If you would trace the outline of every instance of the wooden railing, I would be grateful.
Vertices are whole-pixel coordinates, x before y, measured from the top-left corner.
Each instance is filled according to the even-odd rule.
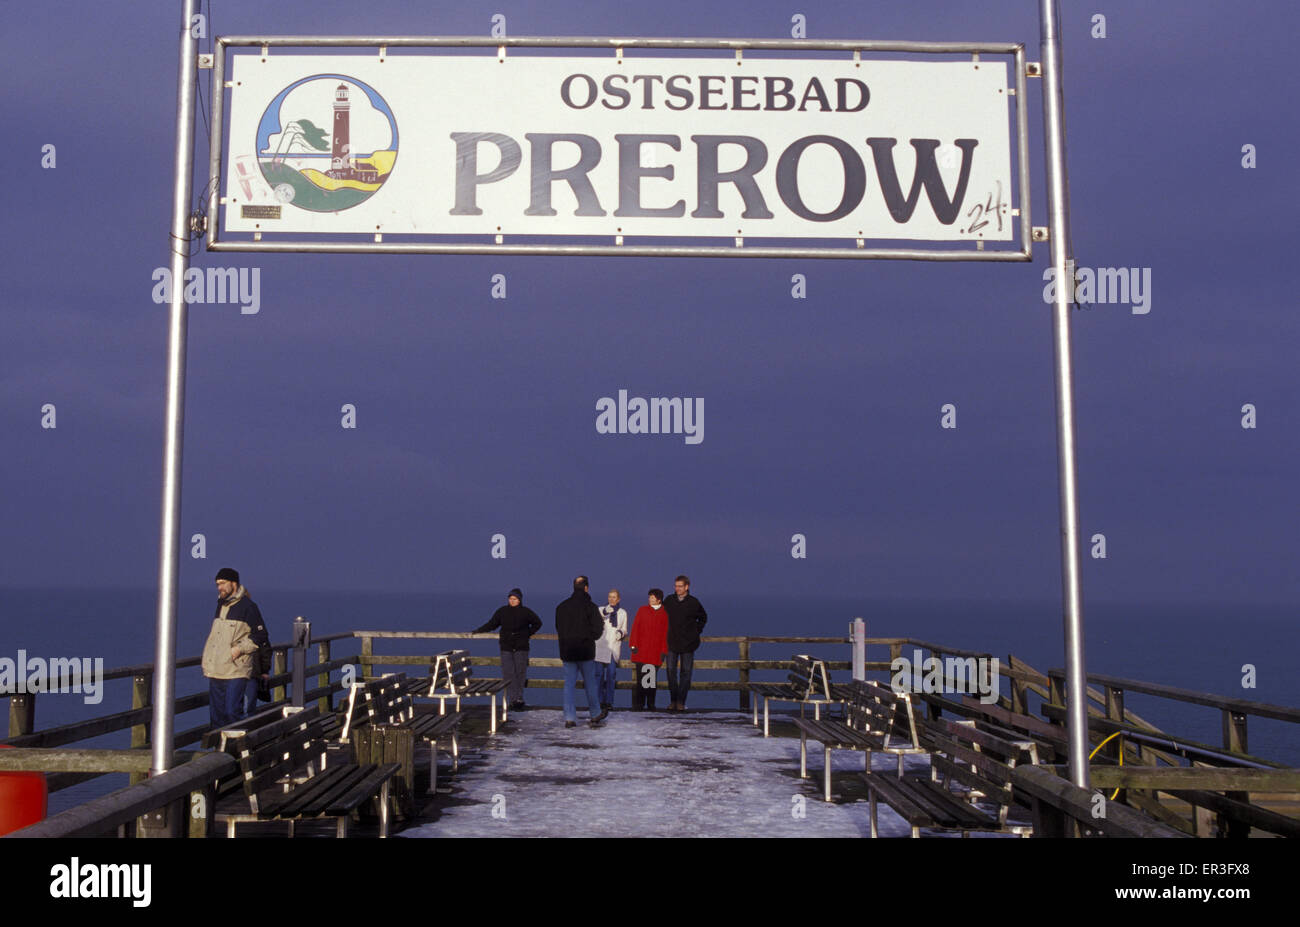
[[[750,707],[748,685],[753,671],[771,671],[784,673],[788,668],[790,653],[786,652],[780,658],[752,660],[752,644],[834,645],[848,646],[848,637],[806,637],[716,636],[702,638],[701,648],[711,648],[715,645],[736,645],[736,659],[695,658],[692,672],[726,670],[735,671],[736,680],[692,679],[692,691],[738,691],[740,708],[745,711]],[[363,676],[374,676],[376,668],[428,666],[434,655],[395,655],[374,652],[375,642],[398,639],[415,640],[444,640],[450,643],[470,640],[497,641],[496,633],[393,631],[355,631],[355,636],[361,639],[361,663]],[[558,657],[530,655],[527,687],[532,688],[562,688],[562,676],[540,676],[533,673],[533,669],[559,669],[563,663]],[[484,655],[471,658],[474,666],[500,667],[500,656]],[[850,660],[826,661],[828,670],[848,671],[851,667]],[[555,642],[558,635],[538,633],[532,637],[532,641]],[[620,689],[631,689],[633,684],[629,676],[617,684]],[[888,663],[869,664],[869,669],[888,670]],[[894,639],[867,640],[867,644],[887,644]]]
[[[48,770],[47,787],[52,793],[107,773],[130,773],[133,783],[142,779],[150,766],[140,758],[151,744],[149,733],[152,718],[153,664],[142,664],[105,670],[101,683],[131,679],[130,709],[40,730],[36,726],[37,693],[9,694],[9,737],[0,742],[17,748],[61,748],[130,728],[130,750],[61,750],[45,760],[54,766],[20,766],[20,758],[37,756],[19,751],[0,751],[5,754],[0,770],[30,768]],[[331,642],[354,637],[350,632],[320,637],[311,644],[316,647],[317,663],[306,668],[306,678],[316,677],[316,687],[304,693],[305,701],[318,700],[324,712],[332,709],[332,695],[343,687],[343,682],[332,677],[345,666],[358,664],[359,655],[354,653],[338,659],[331,659]],[[272,702],[265,707],[287,704],[290,675],[286,670],[291,644],[273,645]],[[205,690],[176,697],[175,712],[179,714],[208,706],[209,696]],[[198,742],[210,727],[205,723],[174,734],[173,747],[178,750]],[[200,666],[201,656],[178,659],[176,669]],[[64,688],[69,680],[50,680],[47,689]]]
[[[1248,715],[1300,724],[1300,710],[1092,673],[1088,691],[1094,740],[1121,731],[1100,762],[1131,758],[1122,771],[1102,766],[1095,785],[1126,789],[1125,799],[1177,830],[1188,830],[1187,824],[1155,801],[1156,790],[1186,794],[1202,819],[1216,810],[1231,823],[1280,824],[1275,813],[1245,806],[1249,788],[1300,786],[1296,769],[1246,753]],[[176,766],[163,776],[142,782],[148,769],[153,665],[144,664],[105,671],[103,682],[131,679],[130,707],[97,717],[40,730],[36,727],[36,694],[10,694],[8,745],[20,749],[0,750],[0,770],[45,770],[51,791],[108,773],[131,773],[135,785],[58,816],[51,833],[105,833],[143,821],[146,813],[196,797],[231,770],[228,756],[202,752],[176,753]],[[365,630],[324,636],[313,641],[317,662],[306,667],[300,704],[318,701],[323,711],[332,710],[333,695],[344,687],[344,668],[359,664],[362,678],[403,667],[428,667],[435,654],[382,653],[389,641],[437,641],[436,652],[462,646],[470,640],[495,641],[496,635],[467,632]],[[848,637],[721,636],[704,638],[695,670],[734,672],[734,679],[695,679],[693,689],[737,692],[740,708],[749,709],[748,685],[756,672],[784,675],[791,653],[810,647],[845,647]],[[1172,737],[1135,714],[1123,704],[1126,691],[1217,709],[1223,714],[1223,744],[1221,748]],[[1063,672],[1041,673],[1011,655],[998,665],[998,705],[1011,712],[1029,715],[1031,699],[1048,721],[1063,722]],[[1054,775],[1044,768],[1042,776],[1032,772],[1024,784],[1053,818],[1046,828],[1085,826],[1081,796],[1044,777]],[[919,649],[923,657],[991,659],[991,654],[945,647],[914,638],[866,638],[867,652],[888,646],[890,660],[865,661],[866,674],[891,674],[893,660]],[[272,706],[289,703],[292,674],[286,671],[292,645],[275,645]],[[131,749],[71,749],[67,746],[129,728]],[[1144,825],[1117,801],[1113,827],[1093,827],[1103,832],[1142,832]],[[207,691],[177,697],[176,713],[207,706]],[[175,750],[199,742],[208,724],[175,734]],[[560,688],[560,676],[530,673],[530,688]],[[529,669],[558,670],[562,664],[556,656],[532,656]],[[334,657],[337,641],[357,639],[356,651]],[[472,656],[476,667],[500,666],[499,655]],[[850,670],[850,660],[827,660],[827,669],[841,673]],[[710,649],[735,646],[735,658],[713,658]],[[199,666],[199,656],[178,660],[177,669]],[[1215,774],[1215,767],[1245,767],[1226,777]],[[555,634],[537,634],[534,641],[555,641]],[[755,645],[773,651],[756,660]],[[1192,764],[1172,770],[1182,760]]]

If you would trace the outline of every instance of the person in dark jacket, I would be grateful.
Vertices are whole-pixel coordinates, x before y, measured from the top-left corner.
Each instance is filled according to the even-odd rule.
[[[502,676],[507,682],[511,710],[520,711],[525,710],[524,691],[530,655],[530,637],[542,628],[542,621],[531,609],[522,605],[522,591],[515,587],[508,594],[508,604],[498,608],[486,623],[475,629],[474,633],[485,633],[499,628],[499,643],[501,659]]]
[[[701,633],[707,621],[707,615],[700,601],[689,593],[690,581],[686,575],[678,575],[675,581],[675,594],[669,595],[663,604],[668,617],[667,642],[668,646],[667,671],[670,694],[669,711],[684,711],[692,677],[694,654],[701,642]]]
[[[268,637],[260,611],[240,582],[239,573],[231,568],[223,568],[215,575],[218,601],[212,625],[201,659],[202,671],[209,681],[210,724],[215,729],[242,719],[254,706],[252,699],[246,707],[245,702],[250,689],[255,699],[257,684],[257,668],[255,658],[261,646],[268,643]]]
[[[563,707],[566,729],[576,726],[576,684],[578,675],[582,674],[591,724],[594,728],[600,725],[608,714],[608,710],[601,710],[595,670],[595,642],[603,635],[604,623],[599,610],[589,595],[587,576],[577,576],[573,582],[573,595],[556,606],[556,623],[560,656],[564,671]]]

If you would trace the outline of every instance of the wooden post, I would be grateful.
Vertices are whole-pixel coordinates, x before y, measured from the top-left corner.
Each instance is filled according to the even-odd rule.
[[[1105,718],[1122,724],[1124,720],[1124,690],[1120,688],[1109,686],[1104,686],[1105,712]],[[1123,734],[1108,743],[1106,749],[1106,755],[1118,763],[1123,749]]]
[[[1222,828],[1223,822],[1217,815],[1200,805],[1194,805],[1192,818],[1193,834],[1199,838],[1216,837],[1216,828]],[[1193,767],[1205,767],[1210,764],[1193,761],[1189,764]],[[1217,830],[1220,835],[1222,830]]]
[[[331,659],[331,652],[330,641],[326,640],[318,642],[317,646],[318,652],[318,664],[324,664],[329,663]],[[325,715],[332,711],[332,696],[328,693],[319,698],[318,702],[320,712]],[[317,681],[317,688],[327,688],[330,684],[330,674],[328,670],[319,675]]]
[[[191,805],[190,799],[187,795],[150,811],[136,819],[135,837],[140,838],[173,838],[180,837],[189,832],[189,821]]]
[[[1031,801],[1033,828],[1033,837],[1039,837],[1058,838],[1072,836],[1067,827],[1067,816],[1064,811],[1055,807],[1051,803],[1034,796]]]
[[[1223,746],[1232,752],[1247,753],[1247,718],[1245,714],[1235,712],[1229,709],[1224,709],[1222,713],[1223,735]]]
[[[373,656],[372,642],[372,638],[368,636],[362,636],[361,657],[362,676],[363,680],[370,678],[373,674],[373,666],[370,658]]]
[[[1051,705],[1065,706],[1065,697],[1061,686],[1062,680],[1058,677],[1049,677],[1049,693]]]
[[[750,680],[749,662],[750,658],[750,644],[747,638],[742,638],[738,643],[740,665],[739,672],[739,683],[740,687],[739,698],[739,706],[741,711],[748,711],[750,707],[750,693],[748,687]]]
[[[901,657],[903,644],[898,642],[895,642],[890,644],[890,655],[891,663]]]
[[[273,660],[272,664],[271,675],[281,675],[287,672],[287,653],[282,649],[273,651]],[[272,691],[272,701],[277,702],[284,700],[286,696],[286,687],[282,684],[274,687]]]
[[[212,786],[204,789],[191,792],[189,796],[189,814],[187,836],[193,838],[205,838],[209,836],[212,821],[213,805],[216,800],[216,793]]]
[[[1024,680],[1019,676],[1011,676],[1011,710],[1018,714],[1028,714],[1027,689]],[[1012,656],[1008,654],[1006,666],[1011,669],[1015,668]]]
[[[9,737],[13,737],[33,733],[35,726],[35,707],[36,693],[30,693],[22,694],[16,693],[10,696],[9,715]]]
[[[1238,753],[1247,753],[1247,718],[1245,714],[1224,709],[1222,713],[1223,741],[1225,749]],[[1244,838],[1250,835],[1250,826],[1229,820],[1221,815],[1218,822],[1221,831],[1227,838]],[[1249,792],[1227,791],[1225,797],[1249,803]]]
[[[132,709],[138,709],[148,707],[151,703],[152,689],[152,674],[145,673],[133,676]],[[149,745],[149,723],[143,722],[131,727],[130,748],[143,748]],[[147,774],[139,773],[131,773],[129,779],[130,784],[135,785],[147,778]]]

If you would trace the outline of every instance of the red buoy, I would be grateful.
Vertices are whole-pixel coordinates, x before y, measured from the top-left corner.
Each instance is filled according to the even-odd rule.
[[[45,774],[41,772],[14,772],[0,771],[0,836],[43,820],[47,813],[47,788]],[[9,744],[0,744],[0,749],[12,748]]]

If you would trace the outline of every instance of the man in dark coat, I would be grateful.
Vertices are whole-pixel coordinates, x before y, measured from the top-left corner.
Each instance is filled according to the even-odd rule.
[[[700,601],[689,593],[690,583],[688,576],[678,575],[675,582],[675,594],[671,594],[665,599],[663,604],[668,616],[668,646],[667,671],[670,693],[669,711],[684,711],[692,677],[694,654],[701,642],[701,633],[707,621],[707,615]]]
[[[608,710],[601,710],[595,670],[595,641],[603,635],[604,622],[588,591],[588,577],[579,575],[573,582],[573,594],[556,607],[556,623],[560,656],[564,671],[563,705],[566,729],[576,726],[576,685],[578,674],[582,675],[592,727],[599,726],[608,714]]]
[[[511,710],[520,711],[525,708],[524,691],[530,654],[530,637],[542,628],[542,621],[531,609],[522,605],[522,592],[518,587],[508,593],[508,604],[497,609],[486,623],[476,629],[473,633],[485,633],[499,628],[499,643],[501,659],[502,676],[507,682]]]

